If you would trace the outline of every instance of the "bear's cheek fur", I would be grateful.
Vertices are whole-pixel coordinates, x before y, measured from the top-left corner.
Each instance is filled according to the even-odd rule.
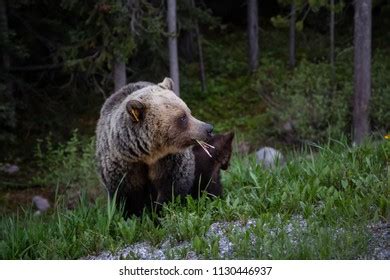
[[[182,152],[186,148],[192,144],[187,143],[183,133],[176,127],[170,123],[166,121],[161,121],[156,123],[150,124],[148,127],[149,130],[154,131],[153,135],[151,135],[152,142],[154,143],[151,149],[151,153],[142,160],[149,165],[153,164],[162,158],[169,154],[173,154]]]
[[[207,135],[206,124],[200,121],[188,114],[188,121],[185,125],[180,121],[180,117],[184,109],[182,109],[170,106],[159,106],[158,111],[150,109],[149,114],[145,120],[148,130],[154,132],[150,136],[153,140],[153,145],[151,149],[151,154],[154,156],[147,156],[144,160],[148,165],[169,154],[173,154],[182,152],[186,149],[196,144],[195,139],[206,141],[207,139]]]
[[[175,123],[172,123],[167,130],[168,133],[167,137],[169,140],[169,145],[178,152],[180,152],[184,149],[190,146],[194,143],[193,139],[188,130],[188,128],[184,128],[179,126]]]
[[[170,140],[170,144],[180,150],[184,149],[196,144],[195,140],[199,140],[206,141],[208,138],[208,134],[206,128],[205,123],[199,121],[191,116],[190,116],[188,121],[185,125],[181,124],[176,120],[171,123],[168,129],[168,137]]]

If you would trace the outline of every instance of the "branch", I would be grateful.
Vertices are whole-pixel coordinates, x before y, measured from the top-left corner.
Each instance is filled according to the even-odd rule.
[[[12,72],[20,72],[37,71],[46,70],[57,69],[62,67],[66,64],[64,63],[57,63],[59,64],[55,64],[37,65],[25,66],[15,67],[11,67],[10,70]]]
[[[34,65],[15,67],[11,67],[10,70],[12,72],[25,72],[38,71],[42,71],[56,69],[61,68],[65,66],[73,66],[85,60],[92,60],[96,58],[98,56],[99,52],[97,52],[92,55],[88,56],[84,58],[64,62],[55,64]]]

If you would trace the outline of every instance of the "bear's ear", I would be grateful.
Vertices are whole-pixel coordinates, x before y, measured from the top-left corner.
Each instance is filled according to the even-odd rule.
[[[143,103],[137,100],[131,100],[127,102],[126,106],[127,112],[128,112],[130,117],[134,123],[137,123],[143,120],[145,112],[145,107]]]
[[[221,167],[222,170],[227,170],[229,166],[229,163],[232,152],[232,143],[234,136],[234,132],[230,132],[230,133],[223,134],[223,142],[224,142],[222,150],[222,159],[220,159],[222,164]]]
[[[224,141],[225,139],[225,144],[230,145],[231,145],[235,134],[233,133],[235,132],[229,132],[231,133],[227,133],[223,135]]]
[[[162,82],[158,84],[161,87],[165,89],[172,90],[173,92],[174,84],[174,83],[172,79],[167,77],[162,81]]]

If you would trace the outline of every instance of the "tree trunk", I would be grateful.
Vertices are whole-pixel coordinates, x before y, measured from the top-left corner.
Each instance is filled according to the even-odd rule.
[[[114,89],[115,93],[117,91],[127,84],[126,65],[126,60],[118,56],[113,58],[113,71]],[[139,0],[129,0],[125,1],[122,1],[123,6],[127,11],[129,15],[129,23],[128,27],[133,36],[137,35],[139,23],[139,18],[137,15],[137,11],[140,9],[139,4]]]
[[[248,20],[247,24],[248,34],[249,56],[249,67],[251,72],[255,72],[258,67],[259,46],[258,43],[258,13],[257,0],[247,0],[247,16]]]
[[[168,40],[169,56],[170,72],[170,76],[174,82],[174,91],[178,96],[180,95],[179,72],[178,53],[177,44],[176,11],[176,0],[168,0],[167,15],[168,30],[169,36]]]
[[[199,60],[199,64],[201,87],[202,92],[205,92],[206,90],[206,83],[205,72],[203,56],[203,52],[201,38],[198,22],[195,22],[195,31],[197,43]],[[191,4],[193,8],[195,8],[195,4],[194,0],[191,0]]]
[[[334,4],[334,0],[330,0],[330,56],[331,72],[332,84],[332,88],[334,88],[335,82],[335,32],[335,17]]]
[[[0,91],[0,103],[8,103],[9,111],[8,122],[12,128],[15,124],[15,102],[13,94],[13,83],[10,76],[11,58],[9,51],[10,45],[8,23],[7,4],[7,0],[0,0],[0,39],[2,46],[1,51],[2,61],[2,65],[4,70],[3,77],[0,81],[4,83],[5,87],[4,90]]]
[[[371,25],[372,21],[371,16],[372,8],[372,4],[371,0],[355,0],[354,25],[354,88],[353,121],[353,142],[358,145],[361,144],[369,133],[369,101],[371,94]]]
[[[334,51],[335,35],[334,37],[335,25],[335,19],[334,4],[334,0],[330,0],[330,63],[333,69],[334,65],[334,58],[335,56]]]
[[[121,88],[126,85],[126,65],[124,61],[122,59],[116,58],[113,63],[113,70],[114,86],[114,90],[115,92],[119,90]]]
[[[295,24],[296,26],[296,13],[295,2],[293,1],[291,5],[291,13],[289,25],[289,66],[292,68],[294,68],[296,64],[296,55],[295,57],[296,49],[296,32],[295,34],[296,29]]]
[[[9,43],[10,45],[9,38],[8,19],[7,14],[6,0],[0,0],[0,33],[2,44],[3,46],[1,51],[2,53],[2,61],[4,69],[7,72],[4,74],[8,74],[10,67],[10,62],[9,47]]]
[[[138,33],[140,26],[140,14],[139,12],[141,8],[140,7],[140,0],[127,0],[127,7],[129,14],[130,21],[129,22],[129,26],[130,30],[133,35],[138,35]]]
[[[3,90],[0,89],[0,104],[7,106],[6,111],[3,115],[2,122],[0,125],[3,129],[5,127],[13,129],[16,125],[15,110],[15,102],[13,94],[13,83],[10,74],[11,59],[9,50],[10,46],[9,31],[8,25],[7,6],[6,0],[0,0],[0,40],[2,45],[0,50],[2,55],[1,62],[3,70],[2,77],[0,77],[0,83],[4,83],[5,86]]]

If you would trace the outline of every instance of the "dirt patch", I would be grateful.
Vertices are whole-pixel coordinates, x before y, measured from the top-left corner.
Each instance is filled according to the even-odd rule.
[[[0,188],[0,215],[7,215],[21,211],[25,209],[29,209],[33,206],[32,199],[33,197],[38,195],[48,200],[52,209],[56,207],[56,203],[60,202],[62,207],[63,206],[68,209],[75,209],[80,202],[81,190],[76,188],[67,188],[69,189],[59,188],[57,191],[55,186],[48,186],[44,187],[40,186],[24,188]],[[98,197],[106,197],[105,190],[101,187],[97,186],[84,191],[89,203],[94,203]]]
[[[50,204],[53,204],[55,197],[55,191],[53,187],[32,187],[34,188],[16,189],[18,188],[6,189],[0,189],[0,214],[8,214],[17,212],[32,207],[32,199],[35,195],[39,195],[49,200]]]

